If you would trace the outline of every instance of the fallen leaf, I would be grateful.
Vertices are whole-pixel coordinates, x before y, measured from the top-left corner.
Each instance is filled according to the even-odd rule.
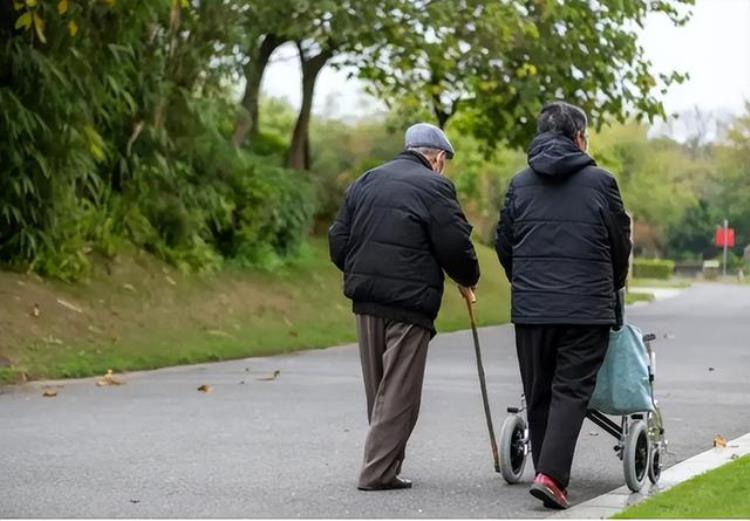
[[[739,455],[735,453],[733,453],[730,457],[731,460],[734,460],[739,459]]]
[[[169,276],[166,276],[165,278],[168,283],[173,286],[175,286],[177,285],[176,281]]]
[[[56,300],[58,304],[72,311],[79,313],[83,313],[83,311],[80,307],[66,301],[58,298]]]
[[[42,396],[45,397],[56,397],[58,393],[59,392],[55,389],[45,389]]]
[[[33,306],[32,315],[33,317],[38,318],[40,315],[40,309],[38,305],[38,304],[35,303]]]
[[[130,499],[130,502],[134,504],[140,503],[140,500],[138,499]]]
[[[210,393],[212,391],[212,387],[210,385],[206,384],[201,384],[197,389],[198,391],[206,393]]]
[[[257,380],[262,381],[271,381],[275,380],[279,377],[280,373],[280,370],[276,370],[269,376],[265,377],[257,378]]]
[[[105,332],[93,325],[88,325],[87,328],[88,331],[92,333],[99,334],[105,334]]]
[[[599,434],[598,432],[590,431],[589,434],[591,436],[598,436]]]
[[[713,446],[716,448],[725,448],[727,445],[727,440],[726,438],[722,436],[717,434],[714,438],[713,441]]]
[[[712,367],[710,367],[708,368],[709,372],[713,372],[715,369]]]
[[[127,283],[124,283],[122,287],[127,290],[132,292],[135,293],[136,291],[135,287],[131,284]]]
[[[96,386],[100,387],[107,386],[115,386],[124,385],[125,381],[114,376],[111,369],[108,369],[107,373],[101,378],[97,379]]]

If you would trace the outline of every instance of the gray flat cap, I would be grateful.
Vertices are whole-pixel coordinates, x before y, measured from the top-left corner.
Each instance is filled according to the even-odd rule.
[[[445,151],[448,159],[452,159],[454,155],[454,149],[450,142],[442,130],[436,126],[426,123],[417,123],[408,128],[405,134],[405,148],[420,147],[432,148]]]

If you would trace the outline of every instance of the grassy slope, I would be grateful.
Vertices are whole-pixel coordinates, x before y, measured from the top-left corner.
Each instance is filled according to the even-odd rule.
[[[746,456],[718,469],[694,478],[625,511],[614,517],[623,519],[682,518],[750,518],[750,456]]]
[[[111,368],[116,372],[156,368],[165,366],[280,353],[301,349],[325,347],[355,341],[355,331],[349,301],[341,295],[341,276],[329,262],[325,240],[314,239],[299,262],[274,274],[229,268],[214,276],[182,276],[144,253],[107,265],[86,284],[72,286],[17,274],[0,273],[0,315],[4,332],[0,339],[0,365],[11,363],[11,367],[0,368],[0,382],[17,380],[23,372],[33,379],[79,377],[102,373]],[[509,315],[509,288],[492,250],[479,246],[478,251],[483,274],[478,295],[477,319],[481,326],[506,322]],[[440,332],[469,327],[465,305],[451,283],[446,285],[446,293],[438,324]],[[34,316],[34,304],[39,308],[39,316]]]

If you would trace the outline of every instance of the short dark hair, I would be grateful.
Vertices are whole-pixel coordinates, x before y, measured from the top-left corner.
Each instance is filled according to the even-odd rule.
[[[539,133],[552,132],[574,139],[579,132],[585,132],[588,123],[586,114],[580,107],[561,101],[557,101],[545,104],[540,113],[537,120],[537,129]]]

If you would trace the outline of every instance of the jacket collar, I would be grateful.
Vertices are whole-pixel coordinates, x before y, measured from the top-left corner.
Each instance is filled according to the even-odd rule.
[[[431,171],[432,171],[432,166],[426,158],[422,155],[412,150],[404,150],[396,157],[399,159],[404,159],[420,163]]]

